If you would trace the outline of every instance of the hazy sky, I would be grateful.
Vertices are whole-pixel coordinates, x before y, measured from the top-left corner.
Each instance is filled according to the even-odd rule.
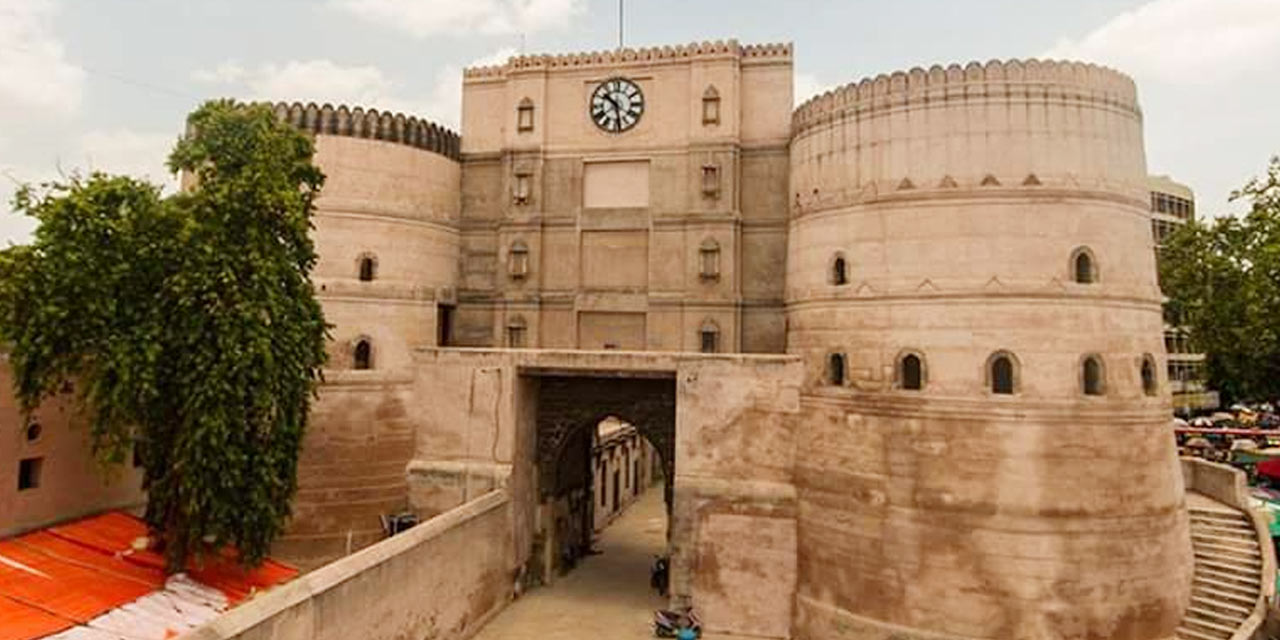
[[[222,96],[339,102],[402,110],[457,127],[461,68],[480,61],[496,62],[515,52],[561,52],[612,48],[617,38],[617,0],[0,0],[0,197],[7,201],[15,180],[34,181],[88,168],[168,179],[162,165],[187,113],[203,99]],[[1149,171],[1169,174],[1196,189],[1202,213],[1217,214],[1242,208],[1226,204],[1229,191],[1263,170],[1270,156],[1280,152],[1280,0],[625,0],[627,45],[671,44],[732,37],[744,42],[792,41],[796,48],[796,99],[870,75],[932,64],[997,58],[1062,57],[1100,62],[1129,73],[1138,83],[1145,119]],[[0,243],[26,239],[31,223],[0,206]]]

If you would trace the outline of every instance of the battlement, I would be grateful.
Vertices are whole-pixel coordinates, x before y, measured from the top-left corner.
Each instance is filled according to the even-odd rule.
[[[719,41],[692,43],[686,45],[664,46],[562,54],[537,54],[513,56],[505,63],[500,65],[471,67],[464,70],[464,79],[480,79],[500,77],[516,71],[586,68],[633,63],[651,63],[680,62],[693,59],[736,58],[754,62],[788,62],[792,60],[793,48],[791,43],[775,43],[740,45],[736,39]]]
[[[423,119],[398,113],[380,112],[375,109],[366,110],[361,107],[349,108],[344,105],[336,107],[329,104],[318,106],[314,103],[272,103],[273,110],[280,119],[300,129],[314,133],[380,140],[410,146],[439,154],[456,161],[460,159],[460,135],[444,127]]]
[[[793,132],[799,132],[852,109],[862,112],[978,97],[1008,97],[1064,99],[1105,104],[1138,113],[1136,85],[1128,76],[1106,67],[1080,62],[1028,59],[1003,61],[993,60],[984,64],[974,61],[966,65],[952,64],[946,67],[934,65],[927,70],[919,67],[863,79],[826,92],[803,103],[793,112]]]

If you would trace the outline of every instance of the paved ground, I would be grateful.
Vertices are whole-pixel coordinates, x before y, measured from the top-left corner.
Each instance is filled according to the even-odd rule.
[[[661,485],[651,488],[600,536],[596,547],[604,553],[586,558],[577,568],[551,586],[534,589],[509,606],[475,636],[476,640],[557,640],[636,639],[653,637],[651,623],[653,610],[665,606],[665,601],[649,588],[649,570],[654,556],[660,554],[664,548],[665,522]]]

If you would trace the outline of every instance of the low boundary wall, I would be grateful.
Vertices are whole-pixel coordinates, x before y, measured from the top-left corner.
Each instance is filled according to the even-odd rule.
[[[507,491],[499,490],[487,494],[277,588],[230,611],[210,623],[183,636],[183,640],[321,640],[464,639],[470,637],[509,602],[513,584],[510,501]]]

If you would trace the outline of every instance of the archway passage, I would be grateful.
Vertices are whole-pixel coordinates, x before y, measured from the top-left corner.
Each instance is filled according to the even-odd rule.
[[[607,377],[602,376],[544,375],[539,377],[536,423],[536,479],[541,513],[545,563],[543,573],[559,573],[574,565],[576,559],[591,553],[593,535],[598,526],[597,509],[617,510],[619,495],[623,490],[638,491],[632,484],[639,475],[630,450],[625,455],[626,472],[600,463],[599,450],[602,443],[598,429],[602,421],[613,420],[635,429],[639,442],[648,442],[657,456],[663,479],[663,499],[669,527],[673,493],[675,434],[675,381],[673,375],[645,374]],[[611,469],[605,477],[598,477],[604,468]],[[642,573],[636,580],[648,580]]]

